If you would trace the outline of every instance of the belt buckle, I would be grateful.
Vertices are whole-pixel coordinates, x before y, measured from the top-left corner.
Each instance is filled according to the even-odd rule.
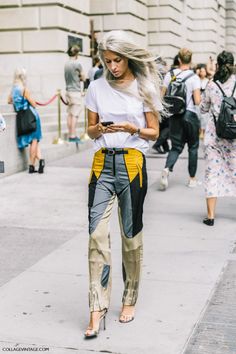
[[[115,149],[108,149],[107,152],[108,155],[111,156],[115,155]]]

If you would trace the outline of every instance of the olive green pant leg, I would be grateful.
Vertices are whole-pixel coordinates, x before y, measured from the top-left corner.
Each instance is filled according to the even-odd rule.
[[[124,286],[124,290],[122,300],[123,305],[135,305],[138,297],[138,293],[141,274],[142,269],[143,253],[143,234],[141,230],[138,234],[131,238],[128,238],[124,233],[120,211],[118,208],[119,212],[119,218],[121,235],[122,243],[122,266]]]

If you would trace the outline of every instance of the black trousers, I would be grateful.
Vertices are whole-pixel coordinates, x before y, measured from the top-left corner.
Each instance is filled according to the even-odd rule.
[[[169,118],[163,118],[163,120],[160,124],[160,134],[154,145],[154,147],[158,147],[163,146],[164,149],[169,149],[168,141],[167,140],[169,137]]]
[[[188,169],[190,177],[195,177],[197,169],[198,154],[199,142],[199,135],[200,123],[198,117],[195,113],[190,111],[186,111],[183,115],[178,117],[174,116],[170,117],[170,138],[172,146],[167,158],[165,167],[172,171],[175,164],[179,156],[182,152],[186,143],[188,144]]]

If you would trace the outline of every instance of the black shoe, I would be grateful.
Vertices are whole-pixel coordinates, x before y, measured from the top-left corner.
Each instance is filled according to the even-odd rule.
[[[164,152],[167,153],[171,152],[170,151],[169,147],[165,147],[167,148],[164,148]]]
[[[44,159],[40,159],[39,162],[39,166],[38,173],[42,174],[43,172],[44,174],[45,160]]]
[[[29,171],[28,171],[30,174],[38,172],[34,169],[36,168],[32,165],[29,165]]]
[[[204,220],[203,218],[203,223],[209,226],[213,226],[214,224],[214,219],[206,218]]]
[[[165,154],[165,153],[161,148],[160,146],[156,146],[154,144],[152,148],[158,152],[160,154]]]
[[[162,146],[165,153],[169,153],[170,149],[169,146],[168,141],[167,141],[163,143]]]

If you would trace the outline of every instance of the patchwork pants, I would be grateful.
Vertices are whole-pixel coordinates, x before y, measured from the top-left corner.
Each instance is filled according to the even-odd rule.
[[[145,157],[141,152],[135,149],[102,149],[95,153],[92,168],[89,186],[89,231],[90,235],[89,244],[89,270],[90,280],[89,299],[90,311],[100,311],[109,307],[111,287],[111,259],[110,236],[110,219],[113,205],[116,198],[118,199],[118,210],[122,244],[122,265],[124,285],[124,289],[122,301],[124,305],[135,305],[137,299],[143,255],[142,230],[143,226],[142,218],[143,212],[143,205],[147,189],[147,178]]]

